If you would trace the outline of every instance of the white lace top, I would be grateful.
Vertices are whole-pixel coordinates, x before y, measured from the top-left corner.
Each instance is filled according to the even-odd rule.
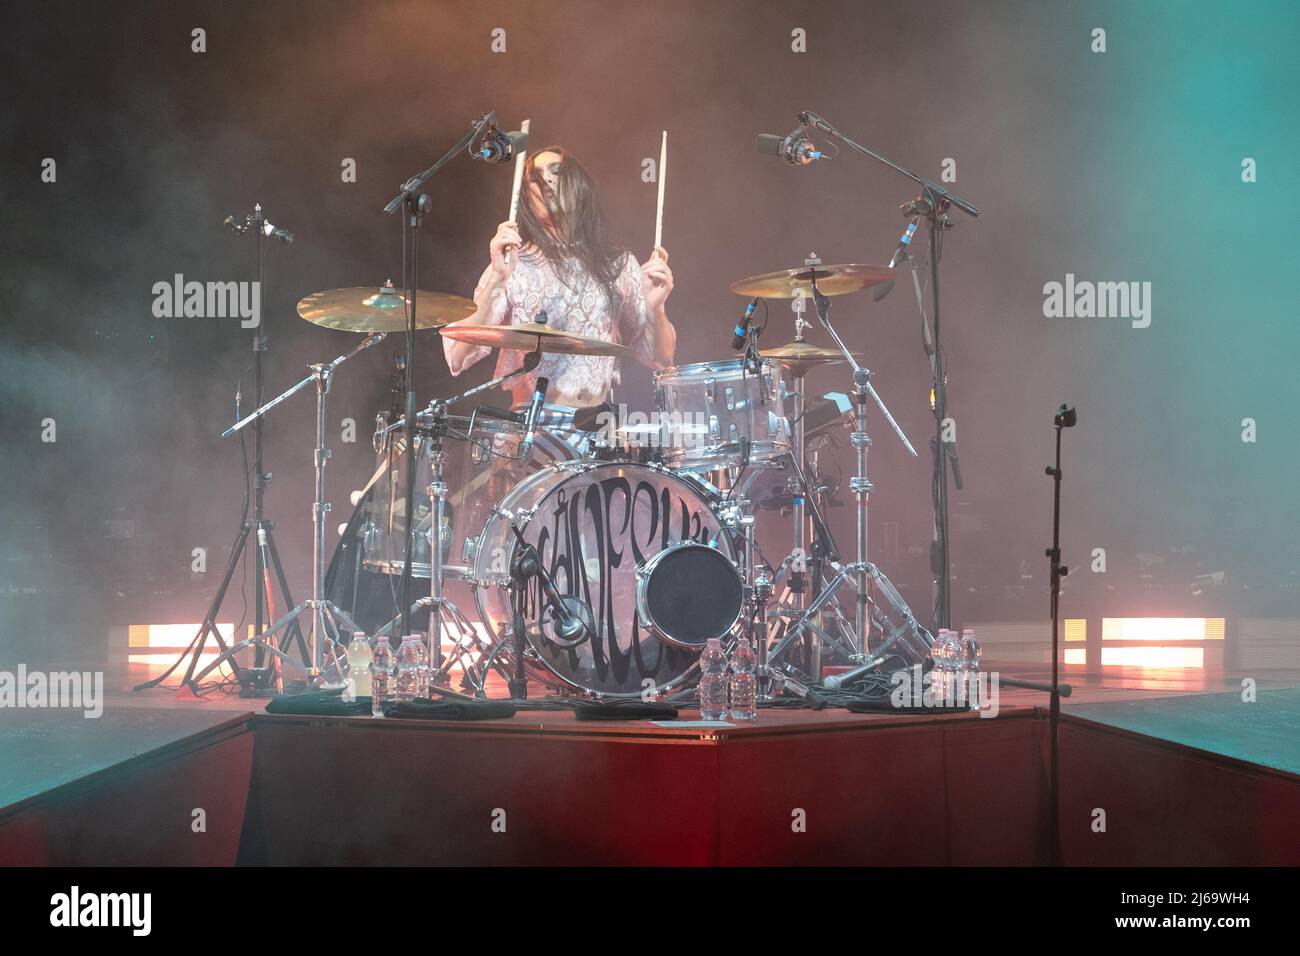
[[[531,322],[539,311],[546,311],[549,325],[559,330],[627,345],[654,366],[655,328],[647,315],[641,267],[630,253],[614,285],[621,298],[617,316],[612,314],[606,289],[573,260],[558,267],[571,269],[561,278],[556,266],[537,253],[522,252],[504,288],[494,291],[487,315],[477,320],[490,325],[519,325]],[[605,399],[611,386],[619,382],[618,358],[545,353],[536,371],[503,384],[507,390],[522,379],[531,389],[537,377],[548,377],[550,394],[596,404]],[[500,375],[519,369],[525,353],[511,350],[500,351],[495,372]],[[455,376],[491,353],[488,347],[477,347],[459,365],[448,358],[451,373]],[[491,265],[483,272],[474,294],[476,300],[488,283]],[[452,342],[444,338],[445,354]]]

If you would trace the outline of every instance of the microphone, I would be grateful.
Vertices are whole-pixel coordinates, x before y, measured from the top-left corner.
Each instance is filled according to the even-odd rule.
[[[894,268],[897,262],[906,257],[908,249],[916,231],[919,221],[921,217],[919,215],[913,217],[900,238],[899,243],[889,263],[890,269]]]
[[[845,672],[827,677],[823,682],[823,686],[827,689],[838,689],[855,682],[883,663],[884,658],[878,658]]]
[[[897,263],[907,258],[908,249],[916,231],[921,216],[917,214],[912,218],[901,237],[889,263],[889,268],[894,269]],[[894,279],[887,282],[879,284],[872,289],[872,298],[874,302],[880,302],[887,296],[894,286]]]
[[[813,161],[832,158],[817,150],[809,141],[801,128],[783,136],[771,134],[759,134],[756,139],[756,148],[759,153],[779,156],[792,166],[805,165]]]
[[[518,152],[526,150],[528,143],[528,134],[521,131],[504,132],[493,126],[473,157],[494,164],[504,164],[512,161]]]
[[[539,377],[536,382],[534,395],[528,407],[525,417],[525,433],[520,448],[520,458],[527,459],[530,455],[532,450],[537,422],[541,412],[549,382],[546,377]]]
[[[751,301],[740,320],[734,328],[731,340],[732,350],[739,351],[745,347],[750,334],[750,322],[760,298],[756,297]]]
[[[284,229],[276,227],[268,220],[264,220],[262,229],[265,236],[269,238],[273,238],[291,245],[295,238],[293,234]]]

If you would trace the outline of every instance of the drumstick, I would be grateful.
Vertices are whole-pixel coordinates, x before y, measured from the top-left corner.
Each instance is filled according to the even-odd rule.
[[[526,156],[526,149],[518,152],[515,157],[515,161],[512,190],[509,212],[508,221],[516,222],[517,213]],[[520,131],[527,135],[530,129],[530,119],[526,119],[521,122]],[[503,258],[508,265],[510,259],[511,251],[508,247],[504,252]]]
[[[654,244],[655,249],[662,245],[663,214],[665,193],[667,149],[667,133],[664,129],[662,136],[661,150],[659,164],[657,171],[658,190]]]

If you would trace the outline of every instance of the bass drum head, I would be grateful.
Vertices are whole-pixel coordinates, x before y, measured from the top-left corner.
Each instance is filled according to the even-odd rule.
[[[686,540],[715,547],[729,560],[735,557],[730,533],[722,529],[705,485],[659,466],[633,463],[559,462],[525,480],[508,494],[484,528],[476,558],[474,578],[476,606],[493,642],[509,648],[512,614],[509,571],[516,541],[509,519],[513,518],[564,596],[577,596],[591,608],[595,622],[594,634],[577,646],[567,648],[552,640],[547,628],[534,625],[542,603],[540,581],[534,580],[526,597],[527,639],[535,662],[546,668],[542,678],[556,688],[605,697],[639,697],[649,685],[659,694],[671,693],[695,679],[700,649],[669,645],[640,623],[636,606],[638,570],[660,553]]]

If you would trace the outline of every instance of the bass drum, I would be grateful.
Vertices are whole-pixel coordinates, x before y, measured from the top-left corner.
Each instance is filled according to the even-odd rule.
[[[659,638],[637,618],[638,571],[661,552],[688,540],[714,548],[734,563],[737,547],[715,511],[715,498],[704,483],[653,464],[578,461],[555,464],[523,480],[500,503],[483,528],[475,558],[473,580],[476,607],[493,643],[510,649],[512,612],[509,567],[517,544],[511,521],[535,548],[561,594],[580,598],[591,608],[595,622],[594,634],[575,647],[553,642],[548,627],[527,627],[530,672],[555,689],[604,697],[640,697],[650,681],[657,694],[669,694],[695,680],[700,648],[671,644]],[[535,579],[526,598],[526,617],[535,622],[540,604],[540,583]]]

